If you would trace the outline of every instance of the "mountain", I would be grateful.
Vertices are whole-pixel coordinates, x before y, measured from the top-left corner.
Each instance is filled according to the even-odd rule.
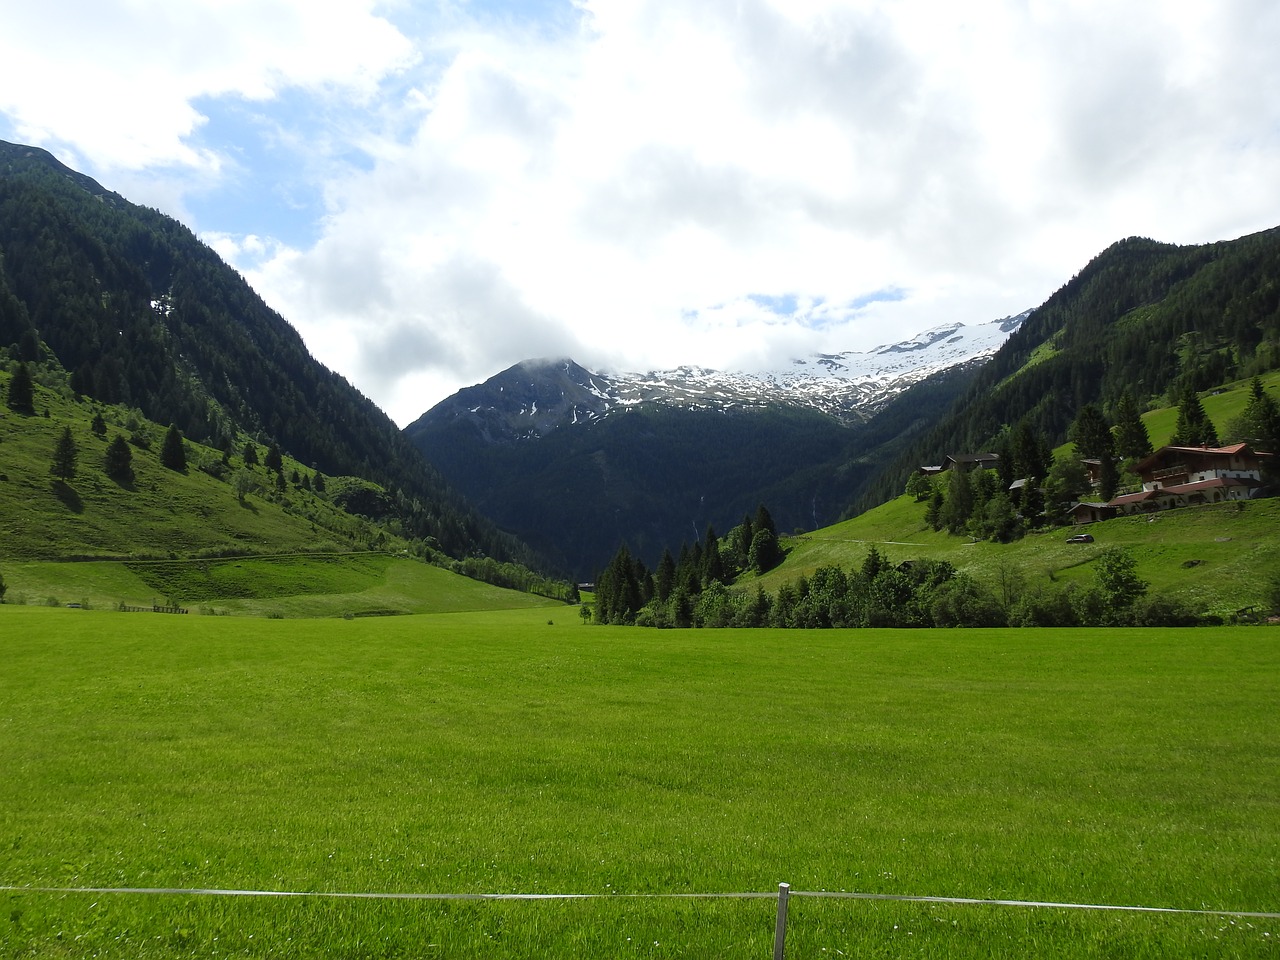
[[[405,433],[481,511],[580,578],[591,578],[625,540],[638,555],[655,561],[662,548],[701,539],[709,525],[722,533],[765,502],[781,529],[814,528],[838,519],[887,457],[944,411],[973,373],[1025,319],[1025,314],[981,326],[948,325],[900,344],[788,362],[775,371],[733,373],[690,367],[639,374],[601,373],[568,359],[524,361],[443,401],[406,428]]]
[[[863,492],[856,507],[865,510],[900,492],[908,474],[922,463],[937,463],[945,453],[992,449],[1003,430],[1024,420],[1054,446],[1066,441],[1069,426],[1083,405],[1093,403],[1108,411],[1127,390],[1141,409],[1175,405],[1185,386],[1198,390],[1280,368],[1280,231],[1279,227],[1231,240],[1199,245],[1178,246],[1143,238],[1127,238],[1104,250],[1030,315],[978,373],[951,411],[900,453]]]
[[[388,494],[365,503],[408,536],[457,558],[481,553],[505,561],[535,562],[530,550],[480,516],[457,495],[388,417],[349,383],[311,357],[298,333],[256,295],[244,280],[177,220],[130,202],[36,148],[0,141],[0,351],[35,365],[39,378],[70,394],[138,410],[153,421],[176,424],[188,438],[230,451],[249,437],[265,445],[273,442],[300,462],[329,475],[357,476],[384,486]]]
[[[586,426],[617,410],[653,405],[689,410],[729,412],[775,408],[818,411],[845,425],[865,423],[907,388],[941,372],[985,361],[1020,327],[1031,311],[983,325],[950,324],[931,329],[905,342],[876,347],[872,351],[817,355],[785,362],[776,369],[759,372],[728,372],[693,366],[643,373],[613,373],[592,371],[567,358],[525,360],[478,385],[465,388],[430,409],[405,430],[410,437],[423,436],[454,420],[470,421],[486,442],[499,443],[545,436],[555,429]]]

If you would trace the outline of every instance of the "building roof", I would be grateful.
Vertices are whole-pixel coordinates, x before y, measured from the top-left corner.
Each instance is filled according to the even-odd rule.
[[[1155,499],[1169,488],[1165,488],[1161,490],[1146,490],[1135,493],[1123,495],[1112,499],[1107,505],[1115,507],[1144,502]]]
[[[1241,442],[1223,447],[1208,447],[1167,445],[1155,451],[1137,463],[1134,467],[1135,471],[1139,472],[1164,459],[1170,454],[1197,454],[1202,456],[1219,457],[1234,457],[1243,453],[1250,454],[1262,458],[1270,458],[1272,454],[1253,451],[1248,443]]]
[[[1174,485],[1161,488],[1166,492],[1179,495],[1210,489],[1230,487],[1259,487],[1259,482],[1248,478],[1230,477],[1217,477],[1185,484]]]

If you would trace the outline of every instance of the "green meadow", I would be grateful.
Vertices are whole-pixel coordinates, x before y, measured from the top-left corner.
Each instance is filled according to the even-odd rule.
[[[193,614],[228,614],[267,617],[357,617],[530,608],[547,609],[556,615],[565,609],[560,602],[466,578],[416,560],[379,553],[308,554],[212,559],[54,562],[38,561],[7,563],[0,569],[9,587],[6,603],[57,606],[75,602],[91,608],[114,609],[121,603],[131,606],[177,605]]]
[[[329,893],[579,893],[599,899],[519,901],[233,898],[178,894],[0,891],[0,955],[8,957],[771,957],[775,901],[629,896],[794,890],[1152,906],[1210,913],[1155,914],[792,898],[787,957],[1275,957],[1280,920],[1221,917],[1211,911],[1280,911],[1280,646],[1273,628],[936,631],[664,631],[584,626],[571,610],[532,609],[348,620],[181,617],[3,605],[0,613],[0,884],[8,887],[229,889]]]

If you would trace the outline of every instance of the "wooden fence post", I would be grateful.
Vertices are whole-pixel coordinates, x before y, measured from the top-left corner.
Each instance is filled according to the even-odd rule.
[[[773,958],[777,960],[784,960],[787,917],[789,894],[789,883],[779,883],[778,899]]]

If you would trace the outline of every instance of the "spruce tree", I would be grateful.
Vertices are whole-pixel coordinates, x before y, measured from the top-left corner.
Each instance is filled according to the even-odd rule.
[[[267,469],[278,473],[282,473],[283,464],[281,452],[277,443],[273,441],[269,448],[265,459],[264,464]]]
[[[1153,449],[1149,434],[1130,391],[1126,388],[1119,399],[1115,408],[1115,422],[1116,428],[1115,451],[1122,459],[1139,459],[1151,453]]]
[[[1204,410],[1198,395],[1189,383],[1181,398],[1174,436],[1171,441],[1171,445],[1186,446],[1218,447],[1219,443],[1216,429]]]
[[[69,426],[65,426],[55,445],[50,471],[51,475],[68,482],[76,476],[77,468],[78,448],[73,437]]]
[[[105,421],[100,412],[96,412],[91,424],[91,430],[97,436],[101,437],[105,436],[107,429]]]
[[[724,582],[726,578],[724,566],[717,538],[713,527],[709,525],[705,537],[705,543],[703,553],[702,579],[703,585],[715,582]]]
[[[760,574],[772,569],[781,562],[782,554],[775,535],[767,528],[757,527],[749,552],[749,566],[755,573]]]
[[[757,533],[761,530],[767,530],[777,541],[778,532],[772,517],[766,507],[760,503],[755,516],[754,527]]]
[[[186,472],[187,466],[185,452],[182,435],[175,424],[171,424],[164,439],[160,457],[162,465],[177,472]]]
[[[1028,418],[1023,417],[1015,430],[1013,449],[1016,462],[1016,479],[1023,478],[1042,482],[1046,478],[1053,463],[1052,449],[1042,433],[1034,429]]]
[[[243,450],[243,460],[246,466],[253,466],[259,464],[259,459],[256,445],[251,440],[245,443]]]
[[[123,435],[117,433],[113,439],[108,445],[104,454],[103,467],[105,474],[124,486],[134,482],[134,473],[132,467],[132,454],[130,448]]]
[[[1232,441],[1247,441],[1256,445],[1257,449],[1268,452],[1276,452],[1280,436],[1280,412],[1274,399],[1266,393],[1260,379],[1254,376],[1251,385],[1250,398],[1241,414],[1232,420],[1227,429],[1228,438]]]
[[[1080,409],[1069,431],[1069,439],[1075,444],[1076,456],[1080,459],[1101,459],[1114,455],[1114,440],[1105,417],[1095,404],[1089,403]]]
[[[27,364],[23,362],[17,365],[10,381],[7,393],[7,406],[16,412],[27,414],[34,414],[34,384]]]
[[[670,596],[675,583],[676,573],[675,561],[669,549],[665,547],[658,565],[655,576],[655,594],[660,602],[666,603]]]

